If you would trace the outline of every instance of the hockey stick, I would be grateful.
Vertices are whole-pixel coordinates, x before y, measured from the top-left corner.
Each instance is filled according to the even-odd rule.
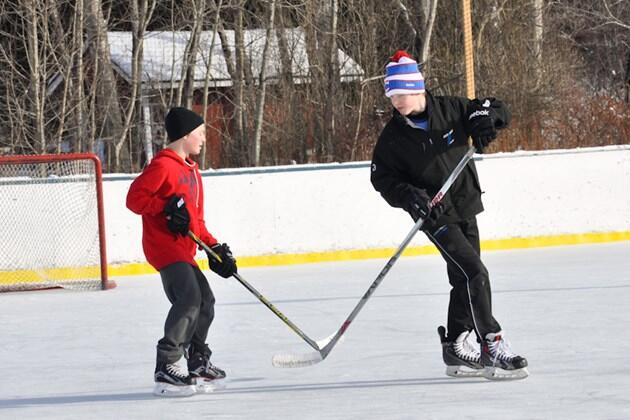
[[[250,284],[237,273],[233,273],[233,277],[235,278],[256,297],[279,318],[287,325],[310,346],[319,352],[321,347],[313,340],[309,337],[298,327],[292,322],[268,300]],[[222,261],[221,257],[216,253],[196,235],[192,231],[188,231],[187,235],[200,247],[210,255],[214,259],[220,263]]]
[[[318,351],[306,354],[276,354],[272,359],[273,366],[278,367],[303,367],[315,364],[324,360],[332,350],[376,289],[380,284],[408,245],[424,223],[424,219],[420,218],[415,224],[401,244],[363,296],[336,333],[327,338],[318,342],[319,347]],[[431,202],[429,206],[433,207],[439,203],[468,163],[476,150],[470,145],[468,151],[460,161]]]

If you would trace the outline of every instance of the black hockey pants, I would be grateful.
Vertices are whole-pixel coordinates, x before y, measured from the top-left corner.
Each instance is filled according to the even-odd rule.
[[[168,313],[164,327],[164,337],[157,342],[157,362],[174,363],[181,358],[189,344],[196,349],[205,349],[209,352],[205,343],[209,329],[214,317],[214,307],[215,299],[207,280],[199,268],[183,262],[179,262],[170,265],[160,270],[160,274],[165,292],[172,305]]]
[[[431,232],[425,232],[431,241],[436,245],[446,262],[449,281],[452,286],[448,311],[448,340],[453,341],[464,331],[469,331],[474,329],[478,338],[483,338],[487,333],[500,331],[501,327],[492,315],[491,292],[488,272],[480,258],[480,243],[476,217],[474,216],[462,222],[445,225]]]

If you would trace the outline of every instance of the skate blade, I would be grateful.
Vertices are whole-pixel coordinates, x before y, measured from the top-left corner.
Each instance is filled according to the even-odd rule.
[[[191,385],[175,385],[158,382],[156,383],[153,391],[153,395],[161,397],[188,397],[194,395],[196,391],[195,387]]]
[[[459,378],[464,377],[482,377],[484,373],[484,369],[475,369],[465,366],[447,366],[446,371],[447,376]]]
[[[198,378],[195,381],[196,392],[200,394],[207,394],[212,393],[218,390],[226,389],[226,384],[225,379],[219,379],[209,380]]]
[[[501,381],[508,380],[518,380],[527,378],[529,374],[527,368],[524,368],[512,370],[507,370],[496,367],[486,367],[483,371],[483,377],[489,380]]]

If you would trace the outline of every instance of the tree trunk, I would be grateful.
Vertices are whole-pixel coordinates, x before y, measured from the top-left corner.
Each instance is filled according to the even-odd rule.
[[[27,20],[27,57],[29,66],[30,84],[30,95],[29,111],[34,129],[33,137],[34,141],[34,148],[40,153],[46,153],[46,147],[45,124],[43,112],[43,99],[41,95],[42,87],[41,81],[42,65],[40,62],[40,44],[38,23],[39,25],[38,5],[36,0],[28,0],[23,3]]]
[[[146,99],[146,91],[143,86],[143,75],[144,40],[146,29],[155,9],[157,2],[153,1],[150,5],[148,0],[132,0],[131,4],[132,22],[132,78],[131,82],[132,86],[129,107],[126,114],[125,124],[122,135],[119,139],[119,144],[123,144],[128,132],[131,128],[135,116],[135,126],[133,130],[132,138],[137,139],[137,144],[140,144],[144,150],[145,160],[147,164],[153,159],[153,148],[151,132],[151,124],[150,113],[145,112],[147,108]]]
[[[71,103],[70,91],[74,93],[72,73],[74,57],[80,54],[76,49],[75,36],[71,43],[64,43],[65,35],[61,16],[57,7],[53,6],[48,9],[49,11],[48,22],[51,29],[52,43],[57,49],[58,53],[53,55],[54,57],[53,64],[55,68],[52,72],[60,82],[47,83],[46,97],[52,94],[58,84],[63,84],[63,90],[61,96],[61,103],[56,107],[56,111],[58,122],[56,131],[54,148],[56,153],[60,153],[63,151],[77,151],[76,142],[77,137],[74,137],[74,145],[69,142],[64,142],[64,135],[67,129],[66,124],[67,117],[69,113],[68,108],[72,106]],[[76,8],[73,17],[74,24],[76,25]]]
[[[338,0],[332,0],[330,3],[330,8],[325,19],[329,25],[321,27],[329,27],[329,33],[326,38],[328,60],[326,61],[327,99],[324,103],[324,121],[326,122],[325,153],[328,157],[328,160],[338,159],[335,148],[336,138],[337,113],[340,106],[340,74],[339,57],[337,45],[337,35],[338,13],[339,5]]]
[[[193,25],[190,34],[190,47],[188,50],[188,55],[185,61],[187,65],[186,70],[184,89],[184,106],[189,109],[191,109],[193,104],[193,97],[195,81],[195,72],[199,47],[199,43],[205,15],[205,10],[206,4],[205,0],[199,0],[197,7],[193,1]]]
[[[246,164],[247,160],[246,127],[246,117],[247,113],[245,97],[245,60],[243,25],[243,4],[240,4],[237,11],[235,27],[235,74],[233,78],[233,88],[235,93],[234,104],[234,120],[237,160],[241,164]]]
[[[535,86],[539,87],[542,81],[543,57],[542,53],[543,49],[543,14],[544,0],[534,0],[533,8],[534,6],[534,57],[536,64],[536,75]]]
[[[236,119],[237,111],[235,103],[236,99],[236,92],[237,79],[238,79],[236,71],[235,60],[231,50],[230,50],[227,36],[220,21],[218,22],[217,31],[221,42],[221,46],[228,73],[232,81],[231,100],[234,108],[232,120],[233,124],[232,128],[234,135],[230,137],[224,145],[224,149],[231,158],[231,163],[236,161],[233,156],[237,145],[242,126],[238,124],[238,120]]]
[[[204,121],[206,125],[206,130],[208,125],[207,117],[209,84],[213,61],[213,53],[220,22],[220,13],[223,1],[219,0],[218,4],[212,3],[216,10],[214,18],[213,32],[209,48],[209,52],[206,64],[206,71],[202,95],[202,109]],[[206,151],[208,144],[204,143],[199,164],[202,170],[206,168]]]
[[[122,170],[120,157],[126,143],[132,139],[127,136],[136,115],[135,121],[141,121],[143,108],[141,91],[142,89],[142,71],[144,35],[149,21],[156,3],[152,3],[150,10],[148,0],[134,0],[131,2],[132,18],[132,49],[131,90],[128,107],[125,114],[125,121],[115,146],[115,153],[116,159],[115,163],[117,171]],[[141,140],[143,136],[138,123],[134,134],[138,135]],[[129,158],[126,168],[132,170],[132,163]]]
[[[401,20],[407,28],[411,33],[412,37],[412,44],[411,55],[416,56],[421,51],[422,45],[422,40],[416,28],[410,15],[408,6],[404,0],[398,0],[394,3],[400,11]],[[421,7],[421,10],[424,10],[424,7]],[[405,48],[404,46],[400,46],[400,48]]]
[[[279,24],[274,26],[279,52],[281,67],[281,74],[279,83],[284,86],[290,86],[293,84],[292,69],[292,61],[287,40],[285,31],[287,27],[284,22],[283,12],[284,8],[281,6],[275,6],[280,9],[277,11],[278,15]]]
[[[338,0],[319,0],[307,3],[306,19],[304,25],[306,44],[306,49],[310,66],[310,74],[309,89],[312,93],[312,100],[318,109],[314,116],[316,124],[315,137],[315,151],[319,159],[326,161],[333,160],[335,153],[334,148],[337,102],[339,79],[339,69],[337,45],[337,22]]]
[[[256,102],[256,112],[254,134],[252,144],[252,163],[256,166],[260,166],[260,156],[262,131],[266,88],[267,83],[265,79],[265,68],[268,60],[269,46],[271,42],[271,38],[274,28],[274,20],[275,16],[276,0],[271,0],[268,24],[266,31],[265,43],[262,54],[261,67],[258,80],[258,88]]]
[[[102,9],[101,0],[87,0],[85,4],[86,10],[86,30],[89,42],[93,49],[94,58],[98,71],[95,85],[96,93],[95,104],[97,109],[92,109],[95,123],[100,124],[100,129],[98,133],[99,139],[115,140],[120,138],[123,131],[123,121],[114,73],[112,65],[107,34],[107,28]],[[130,156],[127,148],[116,145],[115,154],[115,169],[119,170],[124,167],[130,169]]]
[[[75,93],[74,120],[76,125],[75,132],[75,139],[83,141],[87,141],[87,149],[90,153],[95,151],[94,137],[85,138],[87,133],[85,120],[86,108],[84,88],[84,62],[83,57],[85,45],[83,36],[84,30],[84,0],[77,0],[75,8],[74,41],[76,56],[76,65],[74,68],[74,79]]]
[[[425,18],[423,34],[423,42],[419,59],[420,63],[422,63],[423,69],[427,66],[430,55],[430,43],[437,11],[438,0],[425,0],[425,4],[428,6],[425,9],[428,13]]]

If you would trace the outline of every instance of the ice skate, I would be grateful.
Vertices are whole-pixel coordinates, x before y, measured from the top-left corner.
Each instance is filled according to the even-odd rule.
[[[157,363],[154,376],[155,384],[153,394],[157,396],[168,397],[187,397],[195,394],[196,390],[191,377],[188,373],[183,372],[179,366],[175,364],[165,363]]]
[[[501,330],[500,332],[487,334],[484,341],[481,345],[481,362],[484,367],[483,375],[486,379],[493,380],[506,380],[523,379],[528,376],[527,368],[528,364],[526,359],[511,352],[509,345],[504,338]]]
[[[196,387],[198,393],[210,393],[216,390],[226,388],[223,380],[226,376],[225,371],[213,365],[210,361],[209,355],[199,353],[195,353],[190,356],[188,360],[188,369],[191,376],[192,380]]]
[[[446,331],[444,327],[440,325],[438,332],[442,345],[444,363],[446,364],[446,375],[454,377],[482,377],[484,370],[480,360],[480,354],[476,347],[469,342],[471,331],[464,331],[453,341],[449,342],[446,338]]]

